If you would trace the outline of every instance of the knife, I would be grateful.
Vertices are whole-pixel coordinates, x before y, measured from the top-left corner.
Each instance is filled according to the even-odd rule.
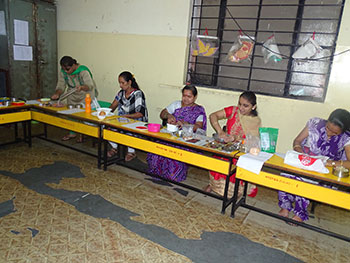
[[[70,91],[60,96],[60,98],[58,100],[59,102],[64,99],[71,95],[72,94],[77,91],[77,88],[75,88]]]

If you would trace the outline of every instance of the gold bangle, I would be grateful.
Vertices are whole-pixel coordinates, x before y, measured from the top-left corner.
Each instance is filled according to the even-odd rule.
[[[293,150],[294,149],[298,147],[302,148],[302,146],[300,145],[297,145],[293,146]]]

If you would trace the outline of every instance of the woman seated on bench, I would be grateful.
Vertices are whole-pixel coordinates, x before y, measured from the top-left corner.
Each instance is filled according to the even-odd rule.
[[[206,116],[205,109],[201,106],[195,103],[197,96],[197,90],[195,86],[187,85],[182,90],[182,100],[176,101],[161,111],[160,115],[161,119],[166,120],[168,123],[176,125],[180,127],[185,124],[193,124],[193,131],[196,132],[198,128],[206,131]],[[188,165],[182,162],[178,161],[154,154],[150,153],[147,155],[148,169],[149,173],[157,175],[161,177],[179,182],[185,180],[187,176]]]
[[[255,136],[259,136],[259,128],[261,125],[261,120],[258,116],[256,95],[250,91],[246,91],[240,94],[237,106],[230,106],[210,114],[210,121],[212,126],[220,137],[226,142],[244,140],[248,134]],[[204,190],[208,192],[214,191],[221,195],[224,193],[223,187],[217,187],[225,184],[221,182],[226,180],[226,175],[218,173],[219,172],[210,171],[209,178],[209,185]],[[252,184],[248,184],[248,195],[251,197],[255,197],[257,193],[257,187]],[[230,177],[230,182],[229,191],[233,193],[235,178],[235,174]],[[226,119],[227,132],[222,129],[219,123],[220,119]],[[235,165],[237,161],[234,158],[233,162]],[[218,158],[226,160],[223,156]]]
[[[350,165],[350,114],[347,110],[341,109],[337,109],[330,114],[328,120],[317,118],[312,118],[307,122],[306,126],[293,141],[293,149],[298,152],[316,156],[325,156],[329,157],[326,166],[342,166],[349,169]],[[302,197],[279,191],[278,196],[280,209],[279,214],[284,217],[288,217],[291,210],[294,214],[293,219],[300,222],[308,220],[308,215],[307,208],[310,202],[307,198]],[[293,175],[288,175],[288,177],[293,179],[302,180],[301,178]]]
[[[118,80],[120,88],[121,88],[113,101],[110,107],[112,110],[112,112],[117,111],[117,115],[132,119],[141,121],[146,122],[148,121],[148,114],[146,104],[145,95],[139,87],[133,75],[129,71],[125,71],[119,74]],[[109,142],[112,147],[107,153],[107,156],[110,158],[114,156],[117,152],[118,144],[113,142]],[[136,156],[135,149],[128,147],[128,152],[125,157],[126,162],[133,160]]]

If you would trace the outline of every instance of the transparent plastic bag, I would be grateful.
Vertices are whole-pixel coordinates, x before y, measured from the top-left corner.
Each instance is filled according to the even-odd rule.
[[[245,152],[248,153],[248,152],[255,155],[258,155],[260,151],[260,138],[257,136],[252,135],[248,134],[247,133],[246,137],[244,145],[245,145]]]
[[[219,47],[219,39],[216,37],[204,35],[196,35],[192,40],[192,50],[191,52],[192,56],[197,56],[214,57],[218,57],[218,53],[217,51]]]
[[[264,63],[266,64],[271,61],[276,63],[281,61],[282,60],[282,56],[281,55],[275,39],[274,35],[273,35],[267,39],[264,43],[262,47],[262,52],[264,59]]]
[[[245,60],[249,60],[249,58],[252,52],[254,45],[254,37],[251,37],[239,35],[237,38],[237,41],[233,44],[228,53],[226,59],[231,62],[237,63]]]

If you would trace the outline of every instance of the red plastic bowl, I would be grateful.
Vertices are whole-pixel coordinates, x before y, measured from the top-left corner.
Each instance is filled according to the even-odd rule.
[[[148,131],[153,132],[159,132],[160,130],[161,125],[156,123],[150,123],[147,125]]]
[[[20,106],[25,104],[25,102],[23,101],[18,101],[14,102],[11,102],[11,105],[16,106]]]

